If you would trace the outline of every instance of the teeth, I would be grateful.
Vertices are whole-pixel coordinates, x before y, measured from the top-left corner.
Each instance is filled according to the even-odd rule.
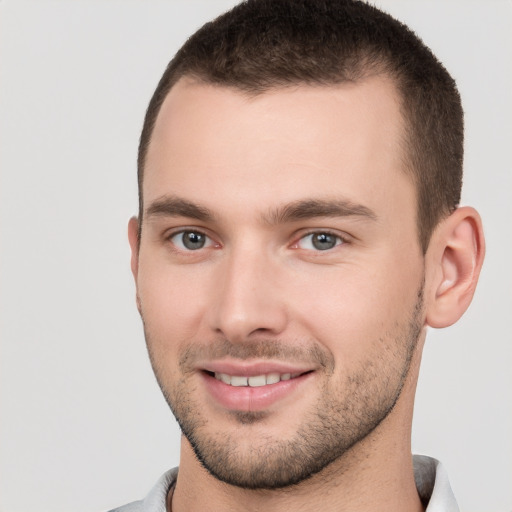
[[[248,385],[251,387],[256,387],[265,386],[267,382],[266,383],[266,379],[265,375],[261,375],[259,376],[252,376],[248,378]]]
[[[278,382],[282,379],[283,380],[287,380],[282,378],[279,373],[271,373],[266,376],[266,384],[274,384]]]
[[[231,384],[231,378],[230,376],[226,374],[221,373],[219,374],[215,374],[216,378],[218,378],[223,382],[226,384]],[[218,376],[220,377],[217,377]]]
[[[247,377],[237,376],[232,376],[231,379],[231,385],[236,387],[247,386],[248,384],[248,379]]]
[[[271,384],[275,384],[281,381],[285,381],[300,376],[302,373],[293,373],[295,374],[288,373],[282,374],[276,373],[272,373],[265,375],[261,375],[248,377],[240,376],[231,376],[227,374],[215,372],[215,378],[226,384],[237,387],[259,387]]]

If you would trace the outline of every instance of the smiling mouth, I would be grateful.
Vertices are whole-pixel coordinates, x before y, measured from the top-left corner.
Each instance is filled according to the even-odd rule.
[[[225,384],[235,387],[260,387],[268,385],[276,384],[282,381],[287,381],[312,372],[310,371],[302,373],[273,373],[250,376],[242,376],[230,375],[225,373],[215,372],[206,372]]]

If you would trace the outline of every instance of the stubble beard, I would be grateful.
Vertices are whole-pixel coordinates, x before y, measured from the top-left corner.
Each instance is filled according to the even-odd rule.
[[[325,375],[318,402],[305,411],[296,432],[287,439],[276,438],[262,432],[268,412],[232,412],[231,416],[238,425],[241,433],[236,436],[232,433],[217,431],[195,398],[195,389],[185,377],[172,384],[165,377],[165,369],[160,367],[151,350],[152,342],[145,328],[146,338],[153,369],[166,400],[199,461],[218,480],[245,489],[280,489],[297,484],[311,477],[341,458],[355,445],[367,437],[390,414],[399,398],[408,375],[422,329],[423,285],[419,289],[415,306],[409,319],[392,333],[385,333],[376,344],[387,348],[377,356],[372,354],[334,387],[330,377],[334,375],[335,363],[332,353],[314,341],[307,350],[302,349],[303,357],[315,357]],[[243,358],[268,356],[286,359],[290,352],[274,340],[265,340],[256,343],[233,345],[222,339],[217,346],[220,352]],[[190,357],[190,351],[180,356],[180,366],[185,368]],[[258,428],[259,438],[255,437],[251,428]]]

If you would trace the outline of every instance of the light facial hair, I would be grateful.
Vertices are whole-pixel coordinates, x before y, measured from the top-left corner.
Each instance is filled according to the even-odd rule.
[[[232,485],[247,489],[276,489],[295,485],[311,477],[342,457],[356,444],[372,433],[394,408],[405,383],[423,326],[423,281],[417,293],[417,300],[409,315],[401,324],[397,323],[392,332],[384,332],[371,346],[387,348],[377,353],[371,353],[356,367],[340,375],[336,371],[335,357],[327,348],[315,340],[305,341],[295,344],[274,339],[235,343],[220,338],[207,344],[191,343],[183,349],[179,357],[179,378],[168,376],[164,362],[156,360],[151,351],[151,334],[145,326],[146,339],[152,364],[161,389],[181,428],[200,462],[215,478]],[[244,360],[254,358],[313,363],[318,368],[320,388],[317,402],[304,410],[297,429],[285,439],[274,436],[271,429],[265,430],[265,423],[272,414],[264,411],[250,412],[233,411],[229,414],[235,421],[239,435],[218,430],[197,400],[197,389],[192,376],[196,370],[197,361],[205,359],[211,360],[227,357]]]

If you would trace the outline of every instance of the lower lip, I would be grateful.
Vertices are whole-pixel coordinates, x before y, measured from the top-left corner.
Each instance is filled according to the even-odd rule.
[[[219,405],[228,410],[246,412],[266,410],[274,404],[289,397],[297,391],[297,389],[313,376],[313,372],[307,373],[289,380],[281,381],[277,383],[258,387],[243,386],[237,387],[226,384],[206,372],[202,372],[202,377],[207,389],[209,393]]]

